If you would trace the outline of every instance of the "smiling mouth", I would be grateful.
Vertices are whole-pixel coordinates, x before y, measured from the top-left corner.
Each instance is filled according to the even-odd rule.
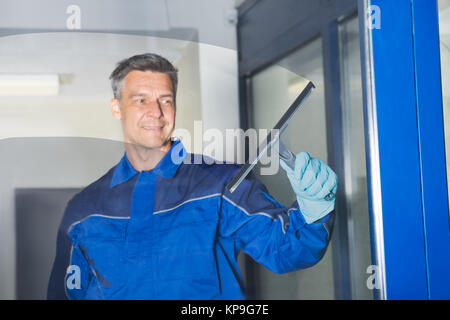
[[[158,131],[162,130],[163,126],[145,126],[141,128],[145,129],[143,130],[154,131]]]

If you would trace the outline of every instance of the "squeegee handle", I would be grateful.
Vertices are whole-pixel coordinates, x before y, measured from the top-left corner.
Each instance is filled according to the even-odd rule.
[[[296,157],[284,144],[281,140],[280,138],[278,141],[279,145],[278,146],[278,152],[281,159],[293,170],[295,169],[295,161]]]
[[[280,138],[278,141],[278,152],[281,159],[293,170],[295,169],[295,162],[296,156],[285,146],[281,140]],[[325,201],[329,201],[333,199],[335,195],[334,193],[330,191],[331,192],[324,197]]]

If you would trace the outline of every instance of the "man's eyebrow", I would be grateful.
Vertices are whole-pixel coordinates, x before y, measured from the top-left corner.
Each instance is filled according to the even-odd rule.
[[[129,97],[132,98],[144,96],[148,96],[148,94],[144,93],[133,93],[135,94],[130,94]]]
[[[149,94],[143,92],[141,93],[135,93],[128,96],[131,98],[146,96],[149,96]],[[158,98],[168,97],[173,98],[173,94],[171,93],[167,93],[165,94],[159,95]]]
[[[167,97],[173,98],[173,94],[171,93],[166,93],[168,94],[163,94],[159,96],[160,98]]]

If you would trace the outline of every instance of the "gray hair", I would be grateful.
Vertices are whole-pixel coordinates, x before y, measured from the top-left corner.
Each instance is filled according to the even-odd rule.
[[[121,100],[121,92],[123,88],[123,80],[129,72],[134,70],[158,72],[163,73],[168,75],[172,83],[173,93],[175,102],[177,88],[178,78],[177,74],[178,70],[165,58],[156,54],[150,53],[146,53],[144,54],[136,55],[120,61],[110,76],[111,84],[114,96],[117,99]]]

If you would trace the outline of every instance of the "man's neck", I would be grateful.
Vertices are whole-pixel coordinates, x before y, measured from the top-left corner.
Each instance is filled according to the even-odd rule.
[[[169,140],[167,143],[160,147],[154,148],[150,148],[144,147],[139,145],[126,143],[125,146],[127,157],[130,163],[134,169],[140,172],[152,170],[161,160],[171,148],[172,142]]]

